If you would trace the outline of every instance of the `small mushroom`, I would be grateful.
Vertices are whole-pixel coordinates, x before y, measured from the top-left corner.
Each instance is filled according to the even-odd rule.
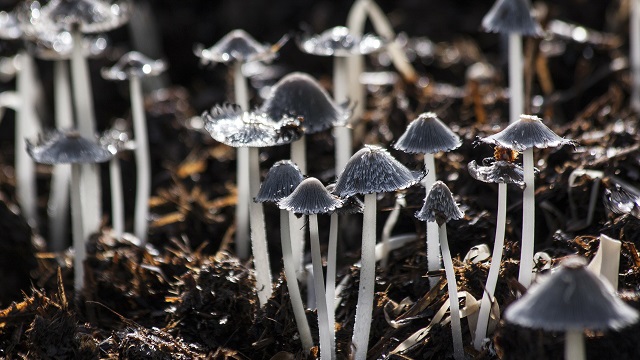
[[[574,360],[585,359],[584,330],[597,330],[620,329],[637,322],[639,318],[638,312],[618,298],[611,286],[586,268],[586,261],[579,257],[572,257],[563,261],[559,268],[528,290],[526,294],[507,308],[504,313],[504,318],[509,322],[527,328],[541,329],[549,331],[565,331],[565,359]]]

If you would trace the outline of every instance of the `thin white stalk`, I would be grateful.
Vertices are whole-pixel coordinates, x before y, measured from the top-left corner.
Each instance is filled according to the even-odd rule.
[[[448,244],[446,223],[443,223],[440,227],[440,241],[442,249],[443,260],[446,274],[448,291],[450,303],[450,311],[452,335],[453,339],[454,355],[454,360],[465,360],[462,336],[458,298],[457,285],[452,259]]]
[[[564,360],[586,360],[586,350],[584,338],[583,330],[567,330],[565,334],[565,350],[564,348],[565,355]]]
[[[313,311],[316,309],[316,297],[314,285],[314,273],[312,264],[306,264],[305,269],[307,293],[307,308]]]
[[[70,165],[66,164],[59,164],[54,166],[51,182],[51,189],[48,203],[49,229],[51,241],[51,250],[58,251],[64,249],[65,245],[69,206],[69,188],[71,172]],[[59,60],[54,63],[54,83],[55,123],[57,129],[68,129],[73,128],[73,115],[71,95],[71,89],[67,64],[66,60]]]
[[[390,246],[389,242],[391,235],[391,233],[396,224],[402,207],[405,202],[403,197],[396,197],[394,208],[390,213],[383,227],[381,238],[383,253],[381,261],[381,267],[385,269],[387,268],[389,255],[390,251]]]
[[[621,241],[612,238],[601,233],[598,251],[588,266],[588,269],[599,275],[609,281],[613,288],[617,291],[618,287],[619,267],[621,246]]]
[[[249,164],[249,149],[241,147],[237,149],[237,192],[236,221],[235,244],[237,256],[241,259],[247,259],[249,256],[249,214],[252,201],[249,191],[249,176],[248,172]],[[236,62],[234,65],[234,82],[235,102],[245,111],[249,109],[249,100],[247,80],[242,73],[242,63]]]
[[[309,219],[310,241],[312,258],[312,262],[314,270],[314,286],[316,295],[320,345],[320,359],[334,359],[335,349],[331,348],[331,333],[329,328],[326,295],[323,272],[322,259],[319,237],[317,214],[308,215]]]
[[[341,173],[352,154],[352,132],[349,126],[349,120],[342,126],[338,126],[334,127],[335,145],[335,169],[336,177]],[[348,100],[348,78],[347,58],[343,57],[334,57],[333,79],[334,93],[334,99],[337,104],[342,104]]]
[[[281,239],[284,267],[287,285],[298,330],[299,331],[303,350],[308,355],[312,346],[313,348],[313,342],[302,299],[296,276],[291,241],[289,234],[290,229],[289,216],[289,212],[285,210],[280,210],[280,219]]]
[[[291,228],[290,235],[294,257],[294,264],[297,276],[299,281],[303,281],[306,277],[305,270],[305,254],[306,216],[297,217],[291,212],[289,216],[290,230]]]
[[[300,170],[302,174],[307,174],[306,148],[306,137],[304,134],[301,138],[291,143],[291,152],[290,157],[292,162],[296,164]]]
[[[77,295],[84,288],[84,261],[86,257],[85,240],[84,236],[82,217],[84,216],[83,209],[83,202],[81,201],[80,182],[81,165],[77,164],[71,164],[71,202],[73,239],[74,257],[74,287]]]
[[[509,62],[508,66],[509,72],[510,111],[510,123],[513,123],[519,120],[519,118],[523,111],[523,98],[524,94],[523,77],[523,63],[522,42],[521,35],[513,33],[508,35],[508,52]]]
[[[130,79],[130,93],[133,119],[134,135],[136,145],[135,152],[137,174],[136,179],[136,193],[134,223],[134,233],[144,246],[147,240],[148,218],[149,208],[148,204],[151,191],[151,164],[148,139],[147,124],[144,107],[143,94],[140,78],[133,75]]]
[[[492,306],[491,299],[493,299],[500,268],[504,241],[506,223],[507,183],[498,183],[498,203],[495,238],[490,268],[483,295],[481,302],[475,333],[474,346],[477,350],[481,349],[483,340],[486,337],[489,318]]]
[[[327,256],[327,267],[326,294],[328,314],[329,328],[331,334],[330,338],[331,344],[331,348],[335,350],[335,305],[336,301],[335,292],[336,271],[337,265],[337,251],[338,225],[339,215],[335,212],[330,215],[330,229]]]
[[[73,48],[71,60],[71,68],[74,104],[77,118],[77,128],[81,136],[91,140],[95,137],[96,125],[93,103],[93,98],[87,61],[83,53],[82,44],[82,35],[78,29],[71,31],[73,39]],[[88,203],[82,217],[84,222],[83,226],[84,238],[87,239],[91,233],[99,230],[101,219],[101,193],[99,171],[99,167],[94,164],[83,164],[81,167],[81,184],[82,198]]]
[[[433,222],[427,222],[426,227],[427,266],[429,272],[434,272],[442,269],[441,260],[441,256],[439,238],[439,232],[437,223]],[[436,179],[436,171],[434,154],[425,154],[424,157],[425,170],[428,172],[423,180],[423,183],[427,196]],[[430,288],[436,286],[439,278],[433,277],[429,277]]]
[[[264,306],[272,294],[272,281],[265,225],[263,208],[261,203],[256,203],[252,201],[250,207],[251,240],[256,281],[257,290],[260,306]],[[260,183],[259,148],[249,148],[249,157],[250,199],[253,199],[259,191]]]
[[[348,87],[349,99],[354,102],[354,106],[352,118],[356,119],[360,118],[364,111],[366,99],[366,90],[360,82],[360,76],[364,69],[364,55],[355,55],[347,58],[346,60],[348,68],[347,74],[348,78]],[[347,20],[347,26],[351,34],[355,36],[362,36],[367,18],[367,9],[371,0],[356,0],[350,9]]]
[[[21,101],[22,101],[16,91],[4,91],[0,93],[0,123],[4,117],[5,109],[9,108],[13,110],[17,113],[20,109],[21,105]]]
[[[367,354],[370,329],[372,320],[375,280],[375,264],[376,228],[376,193],[365,195],[363,222],[360,277],[359,289],[352,343],[355,350],[353,357],[354,360],[365,360]]]
[[[112,221],[113,236],[117,239],[121,238],[121,237],[124,232],[124,216],[123,191],[121,169],[119,157],[115,156],[109,162],[110,179],[111,193]]]
[[[17,74],[17,91],[21,99],[21,104],[16,116],[15,132],[16,130],[15,146],[16,195],[24,217],[31,226],[37,227],[37,208],[36,204],[37,196],[35,170],[35,164],[28,154],[24,143],[25,139],[32,139],[36,137],[39,125],[36,120],[35,105],[35,93],[36,88],[35,79],[35,65],[31,56],[25,50],[20,53],[21,66],[20,70]]]
[[[631,0],[631,7],[630,32],[630,52],[632,75],[632,86],[631,103],[632,107],[636,112],[640,112],[640,0]]]
[[[535,196],[534,169],[533,148],[528,148],[523,153],[523,171],[525,186],[523,193],[523,220],[520,265],[518,280],[521,284],[527,288],[530,286],[532,278],[534,247]]]

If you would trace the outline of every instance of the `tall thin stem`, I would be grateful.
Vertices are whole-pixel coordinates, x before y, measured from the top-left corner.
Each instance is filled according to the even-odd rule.
[[[300,334],[301,341],[304,352],[308,354],[313,346],[313,342],[300,291],[295,270],[291,243],[290,234],[289,212],[285,210],[280,210],[280,221],[281,239],[284,267],[287,285],[298,330]]]
[[[249,166],[249,149],[245,147],[241,147],[237,149],[237,177],[236,175],[237,189],[236,222],[235,243],[237,256],[241,259],[247,259],[249,256],[249,216],[251,201],[249,190],[250,185],[248,172]],[[242,63],[237,61],[234,65],[234,83],[235,101],[245,112],[249,107],[249,100],[247,80],[242,73]]]
[[[370,329],[372,318],[375,281],[375,256],[376,234],[376,193],[365,195],[364,200],[363,229],[361,253],[361,265],[358,298],[352,343],[355,348],[354,360],[365,360],[367,354]]]
[[[305,253],[305,237],[306,233],[305,229],[306,225],[306,216],[297,217],[291,212],[289,216],[290,230],[290,235],[294,260],[294,264],[298,280],[302,281],[306,278],[304,265]]]
[[[86,257],[85,243],[82,218],[84,215],[83,210],[83,204],[81,200],[80,185],[80,181],[81,165],[77,164],[71,164],[71,202],[73,239],[74,257],[74,287],[77,295],[84,288],[84,261]]]
[[[523,194],[523,221],[520,266],[518,280],[521,284],[527,288],[530,286],[532,280],[533,258],[534,253],[535,209],[535,194],[534,169],[533,148],[528,148],[523,153],[523,171],[525,186]]]
[[[381,266],[384,270],[387,268],[389,255],[390,251],[390,240],[391,234],[397,222],[404,199],[401,197],[396,197],[395,205],[393,209],[390,213],[383,227],[381,239],[383,253],[381,261]]]
[[[348,76],[348,89],[349,97],[354,103],[354,107],[352,116],[356,119],[360,117],[363,113],[365,108],[366,92],[363,86],[360,82],[360,75],[364,69],[364,55],[354,55],[345,59],[347,63],[348,70],[346,75]],[[362,36],[367,18],[368,7],[371,0],[356,0],[350,9],[347,20],[347,25],[350,33],[354,36]]]
[[[427,222],[426,227],[427,264],[428,269],[431,273],[441,269],[441,258],[438,225],[434,222]],[[434,154],[429,153],[424,155],[424,163],[427,173],[423,181],[427,196],[436,180],[436,171]],[[429,278],[430,287],[436,286],[438,279],[434,277]]]
[[[121,237],[124,232],[124,200],[120,162],[118,156],[114,156],[109,163],[111,195],[112,219],[111,219],[113,231],[113,236],[117,239],[121,238]]]
[[[508,35],[509,77],[510,107],[510,124],[518,121],[523,109],[523,96],[524,89],[523,80],[523,67],[522,42],[521,35],[513,33]]]
[[[337,251],[338,225],[339,215],[335,212],[330,215],[330,229],[327,256],[327,267],[326,294],[328,314],[329,328],[331,335],[330,340],[332,349],[335,349],[335,302],[336,304],[335,293],[336,270],[337,262]]]
[[[440,242],[442,249],[443,260],[446,274],[448,291],[450,303],[450,312],[452,333],[454,352],[454,358],[457,360],[465,360],[462,336],[458,298],[457,285],[452,259],[448,243],[447,235],[446,222],[439,226]]]
[[[335,350],[331,348],[331,333],[329,328],[326,295],[323,272],[322,259],[319,240],[319,235],[317,214],[308,215],[309,219],[310,241],[313,267],[314,271],[314,285],[316,296],[318,321],[320,344],[320,359],[333,359]]]
[[[143,96],[140,78],[136,76],[130,77],[130,93],[133,117],[134,136],[136,144],[135,152],[137,173],[136,188],[135,217],[134,215],[134,233],[137,238],[141,240],[142,244],[146,244],[148,224],[147,220],[149,211],[148,203],[151,191],[151,163],[149,149],[147,126],[146,118],[144,109]]]
[[[632,85],[631,104],[634,111],[640,112],[640,0],[631,0],[631,7],[630,30],[630,52],[632,75]]]
[[[257,289],[260,306],[264,306],[272,294],[272,281],[268,251],[268,246],[266,238],[266,233],[263,208],[261,203],[251,202],[250,207],[251,240]],[[260,183],[259,148],[249,148],[249,171],[250,199],[254,198],[259,191]]]
[[[496,231],[491,264],[485,287],[485,291],[482,298],[475,333],[474,346],[477,350],[481,349],[483,340],[486,337],[489,318],[492,306],[491,299],[493,298],[499,273],[504,242],[506,222],[507,187],[506,183],[498,183],[498,205],[496,227]]]
[[[341,173],[352,154],[352,133],[348,122],[341,126],[334,127],[335,141],[335,169],[336,177]],[[341,104],[348,100],[348,85],[347,58],[335,56],[334,59],[333,77],[334,95],[334,99],[336,103]]]
[[[296,164],[300,170],[302,174],[307,174],[306,148],[306,137],[304,134],[301,138],[291,143],[290,148],[291,146],[291,155],[290,157],[292,162]]]
[[[565,360],[586,360],[586,350],[584,338],[583,330],[567,330],[565,334],[565,346],[564,350],[565,356]]]

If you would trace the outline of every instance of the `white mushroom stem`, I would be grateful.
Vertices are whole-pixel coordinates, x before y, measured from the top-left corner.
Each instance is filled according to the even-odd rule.
[[[367,354],[370,329],[372,320],[375,280],[375,264],[376,228],[376,193],[366,194],[364,198],[364,206],[361,257],[360,277],[358,298],[352,342],[355,352],[353,355],[353,360],[365,360]]]
[[[81,198],[80,184],[81,170],[81,164],[71,164],[71,202],[73,239],[74,259],[73,265],[74,267],[74,289],[78,295],[84,286],[84,261],[86,257],[85,239],[84,236],[83,223],[82,219],[84,215],[84,207]]]
[[[329,328],[331,335],[330,340],[332,349],[335,349],[335,305],[336,301],[335,294],[336,290],[335,285],[336,278],[337,256],[338,221],[340,216],[335,212],[330,215],[330,229],[327,256],[327,267],[326,294],[328,314]]]
[[[340,174],[345,167],[352,154],[352,136],[348,120],[342,125],[334,127],[335,145],[335,168],[336,178]],[[348,100],[348,85],[347,58],[335,56],[334,59],[333,77],[334,97],[335,102],[340,105]]]
[[[320,359],[333,359],[335,351],[331,347],[331,333],[329,328],[326,295],[323,272],[322,259],[320,247],[317,214],[310,214],[309,219],[310,243],[311,247],[312,261],[314,272],[314,285],[316,297],[320,344]]]
[[[354,55],[345,59],[348,69],[347,73],[348,79],[348,89],[349,99],[354,102],[354,105],[352,117],[355,119],[360,118],[364,111],[366,98],[366,90],[360,82],[360,76],[365,67],[363,55]],[[353,4],[349,12],[346,25],[353,36],[362,36],[367,18],[367,8],[371,0],[356,0]]]
[[[113,236],[117,239],[121,238],[121,237],[124,232],[124,216],[123,191],[121,169],[119,157],[115,156],[109,162],[110,181],[111,193],[112,221]]]
[[[587,268],[597,274],[609,281],[613,288],[616,292],[618,288],[619,266],[621,247],[621,241],[612,238],[603,234],[601,234],[599,238],[600,240],[599,247],[594,257]]]
[[[492,306],[491,299],[493,299],[500,268],[504,242],[506,222],[507,183],[498,183],[498,204],[496,226],[496,231],[491,264],[483,295],[481,302],[475,333],[474,346],[477,350],[481,349],[483,340],[486,337],[489,318]]]
[[[71,60],[71,68],[75,111],[77,118],[77,127],[81,136],[91,140],[95,137],[96,123],[93,108],[93,99],[87,61],[83,53],[82,44],[82,35],[78,29],[71,31],[73,39],[73,48]],[[99,230],[101,219],[101,196],[99,172],[99,167],[95,164],[83,164],[81,167],[81,188],[83,201],[88,202],[86,209],[83,213],[83,238],[87,239],[91,233]]]
[[[65,245],[69,205],[69,191],[71,171],[69,164],[58,164],[54,166],[51,182],[51,186],[50,197],[48,203],[49,229],[51,241],[50,245],[53,251],[59,251],[64,249]],[[71,89],[67,64],[65,60],[59,60],[54,63],[54,83],[55,123],[57,129],[68,129],[73,128],[73,115],[71,95]]]
[[[640,0],[631,0],[631,7],[630,32],[630,52],[632,75],[632,83],[631,106],[636,112],[640,112]]]
[[[134,136],[136,147],[134,151],[136,160],[137,177],[136,182],[136,193],[134,223],[134,233],[144,246],[147,240],[148,218],[149,208],[148,204],[151,191],[151,164],[148,139],[147,124],[144,107],[143,94],[140,77],[135,76],[131,76],[129,80],[130,82],[130,92],[133,120]]]
[[[250,208],[251,239],[257,291],[260,307],[264,306],[272,294],[272,282],[265,225],[263,208],[261,203],[256,203],[251,201]],[[249,171],[250,199],[254,198],[259,191],[260,183],[259,148],[252,148],[249,148]]]
[[[4,91],[0,93],[0,123],[4,116],[5,110],[8,108],[18,112],[20,108],[21,104],[21,100],[18,94],[14,91]]]
[[[518,121],[523,111],[523,98],[524,88],[523,83],[524,79],[523,70],[522,39],[520,34],[508,34],[508,52],[509,62],[508,66],[509,72],[510,111],[510,124]]]
[[[440,270],[442,268],[441,263],[441,258],[438,225],[434,222],[427,222],[426,227],[427,266],[428,267],[428,271],[433,272]],[[425,188],[427,196],[436,180],[436,171],[434,154],[429,153],[424,155],[424,162],[427,173],[422,183]],[[436,286],[439,278],[433,277],[429,277],[430,288]]]
[[[391,235],[392,231],[396,224],[400,213],[401,208],[406,204],[403,197],[396,197],[395,205],[393,209],[390,213],[383,227],[381,238],[383,253],[381,261],[381,266],[383,269],[387,269],[389,255],[390,251],[390,246],[389,242]]]
[[[241,259],[247,259],[249,256],[249,208],[251,205],[251,199],[249,189],[249,149],[245,147],[241,147],[237,149],[237,178],[236,176],[237,188],[236,223],[235,238],[236,255]],[[242,73],[242,63],[237,61],[234,65],[234,83],[235,101],[245,112],[249,107],[249,100],[247,80]]]
[[[305,216],[297,217],[291,212],[289,216],[290,230],[290,235],[292,247],[292,251],[294,255],[294,264],[297,276],[300,281],[304,280],[305,276],[304,260],[305,256],[305,226],[306,228],[305,220]]]
[[[453,339],[454,355],[454,360],[465,360],[460,319],[460,315],[458,299],[457,284],[451,255],[448,243],[447,234],[446,223],[444,223],[440,225],[439,234],[446,277],[450,304],[450,311],[452,335]]]
[[[291,148],[291,152],[290,157],[292,162],[296,164],[300,170],[302,174],[307,174],[306,149],[306,136],[304,135],[299,139],[292,142],[290,146]]]
[[[535,200],[534,167],[533,151],[533,147],[523,151],[523,172],[525,187],[523,194],[523,220],[520,265],[518,280],[521,284],[527,288],[531,285],[532,278],[534,247],[534,240]]]
[[[565,355],[564,360],[586,360],[586,350],[584,338],[583,330],[567,330],[565,334],[565,350],[564,348]]]
[[[37,226],[37,210],[36,201],[37,197],[35,171],[35,164],[28,154],[24,143],[25,139],[36,138],[39,126],[36,120],[35,103],[35,93],[36,89],[35,78],[35,65],[32,58],[26,51],[22,51],[19,56],[21,64],[20,69],[17,75],[17,91],[21,99],[21,104],[16,116],[15,125],[15,156],[16,190],[17,199],[24,217],[31,226]]]
[[[280,210],[280,218],[281,240],[284,266],[286,281],[297,326],[300,335],[303,351],[308,355],[312,346],[313,342],[308,322],[306,316],[303,302],[298,284],[294,263],[291,240],[289,234],[290,228],[289,217],[290,213],[285,210]]]

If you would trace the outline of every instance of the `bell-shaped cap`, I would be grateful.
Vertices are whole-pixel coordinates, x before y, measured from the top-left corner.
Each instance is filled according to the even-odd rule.
[[[495,161],[486,166],[479,165],[473,160],[468,165],[468,170],[470,174],[474,179],[488,183],[497,183],[514,184],[524,189],[525,185],[524,180],[524,175],[522,167],[514,163],[503,161]]]
[[[497,0],[495,4],[485,16],[482,21],[482,29],[487,32],[493,32],[505,34],[519,34],[529,36],[536,36],[538,37],[542,35],[542,31],[539,25],[531,15],[528,0]]]
[[[586,261],[578,256],[564,261],[558,269],[535,284],[518,300],[506,308],[504,316],[507,321],[524,327],[554,331],[581,330],[587,329],[592,330],[621,329],[638,321],[638,312],[618,298],[609,284],[591,271],[586,268]]]
[[[337,180],[334,193],[343,198],[349,197],[358,194],[366,194],[390,192],[407,188],[419,182],[423,175],[422,173],[411,171],[389,154],[387,150],[379,146],[373,145],[364,145],[366,146],[353,155],[346,164],[345,168]]]
[[[99,163],[108,161],[115,155],[106,148],[91,140],[81,137],[77,131],[70,131],[63,133],[57,132],[50,135],[40,143],[36,145],[27,140],[26,143],[28,153],[35,162],[45,164],[62,164]]]
[[[366,34],[362,36],[358,36],[351,34],[348,28],[343,26],[336,26],[316,35],[304,34],[298,39],[297,44],[302,51],[311,54],[321,56],[332,56],[345,57],[358,54],[369,54],[382,49],[388,44],[388,41],[372,34]]]
[[[440,152],[447,152],[457,148],[462,144],[462,140],[438,118],[436,114],[432,112],[427,112],[422,114],[416,119],[411,122],[405,131],[393,146],[396,149],[412,154],[432,154]]]
[[[275,163],[270,169],[261,185],[257,195],[253,201],[261,203],[268,202],[276,202],[285,197],[289,196],[294,190],[303,180],[303,175],[297,165],[290,160],[282,160]]]
[[[349,119],[350,111],[345,107],[336,105],[326,91],[319,85],[315,79],[307,74],[297,72],[289,74],[283,78],[272,88],[271,93],[260,109],[273,119],[279,119],[285,117],[301,117],[305,133],[314,133],[326,130],[336,125],[342,125]]]
[[[104,79],[111,80],[117,80],[122,81],[130,79],[132,77],[136,77],[140,78],[144,77],[157,76],[166,70],[167,66],[163,60],[153,60],[140,53],[135,51],[131,51],[123,55],[117,63],[111,67],[102,69],[101,74]]]
[[[260,112],[254,112],[244,111],[239,106],[233,105],[224,105],[222,106],[214,106],[210,111],[206,111],[202,114],[202,118],[205,122],[205,128],[214,139],[229,146],[236,147],[267,147],[286,144],[290,143],[300,138],[303,134],[299,120],[287,117],[276,121],[265,114]]]
[[[0,11],[0,39],[5,40],[16,40],[22,38],[23,32],[20,23],[15,13],[13,12]]]
[[[565,145],[574,145],[573,141],[561,137],[556,134],[543,123],[537,116],[531,115],[521,115],[519,120],[511,124],[500,132],[485,138],[481,138],[479,141],[522,152],[527,149],[535,147],[540,148],[555,147]]]
[[[311,177],[301,182],[290,195],[278,201],[278,208],[298,214],[308,215],[329,213],[334,211],[343,205],[344,201],[338,197],[330,193],[318,179]]]
[[[274,59],[278,51],[288,39],[286,35],[276,44],[272,45],[268,44],[261,44],[245,31],[240,29],[232,31],[223,37],[209,49],[200,44],[196,45],[194,51],[195,55],[199,57],[203,63],[228,63],[237,62],[246,63],[254,61],[270,61]]]
[[[615,182],[613,186],[609,186],[604,190],[603,203],[608,210],[617,215],[630,214],[637,218],[640,218],[640,197],[628,191],[623,187]]]
[[[58,29],[62,29],[70,31],[77,27],[81,33],[89,33],[107,32],[121,26],[128,22],[132,10],[129,1],[125,0],[115,2],[103,0],[52,0],[40,9],[40,14],[35,22],[47,22],[51,23]]]
[[[430,222],[436,221],[439,226],[451,220],[460,220],[464,215],[457,205],[449,188],[441,181],[436,181],[431,188],[425,199],[423,206],[420,211],[416,212],[415,216],[420,220]]]

